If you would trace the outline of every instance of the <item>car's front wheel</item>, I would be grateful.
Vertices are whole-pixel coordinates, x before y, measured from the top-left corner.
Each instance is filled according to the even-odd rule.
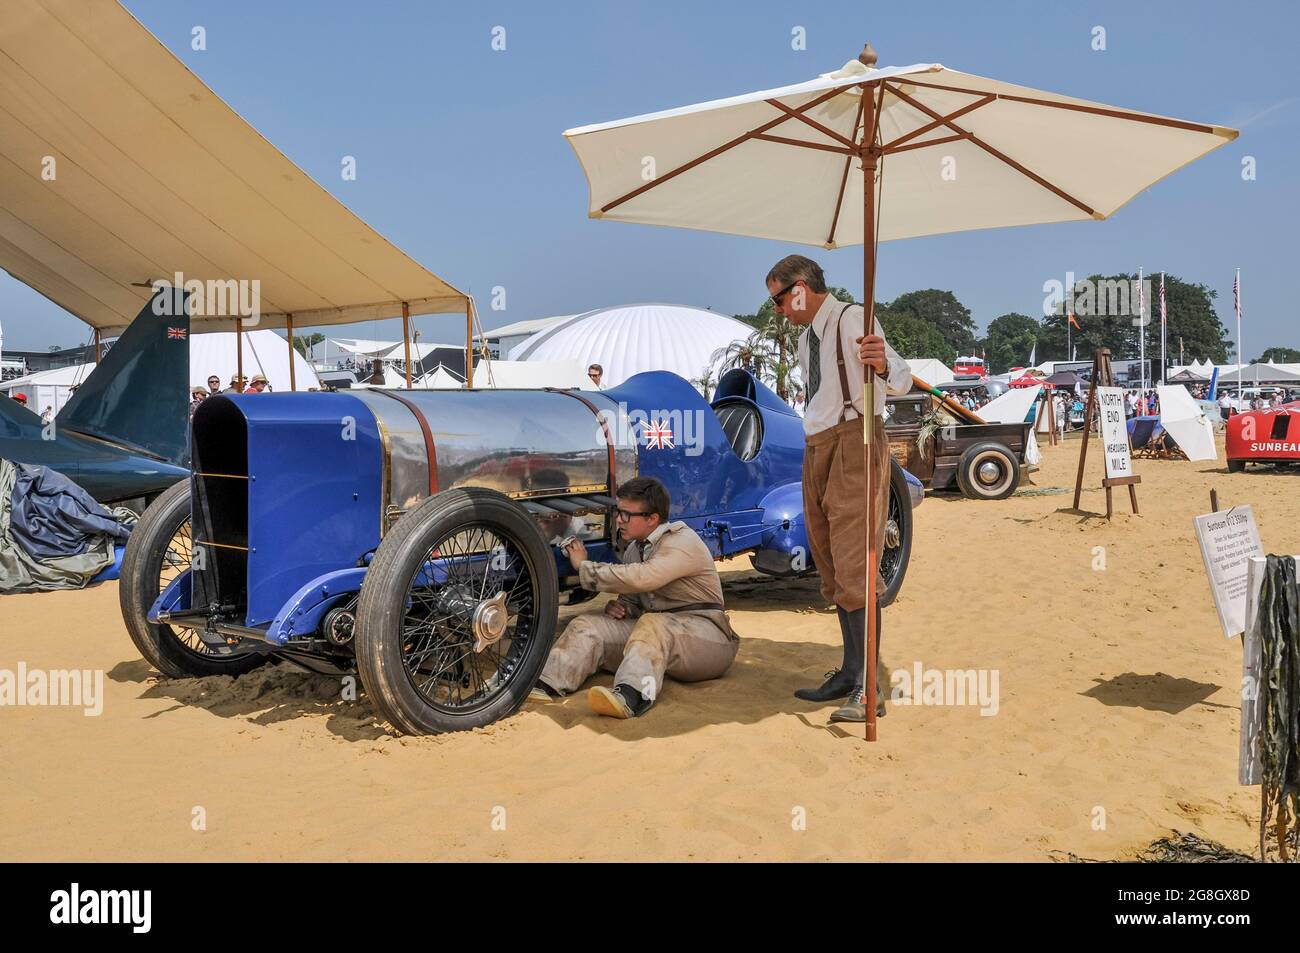
[[[464,488],[441,492],[402,517],[380,544],[363,583],[357,608],[354,640],[359,676],[378,712],[397,729],[411,735],[480,728],[514,712],[523,704],[541,671],[554,639],[558,609],[558,582],[554,554],[529,515],[502,493],[482,488]]]

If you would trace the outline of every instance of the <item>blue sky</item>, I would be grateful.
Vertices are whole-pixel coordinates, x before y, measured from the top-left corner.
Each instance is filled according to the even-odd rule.
[[[1300,208],[1300,88],[1294,58],[1300,6],[1292,2],[931,2],[923,5],[851,2],[574,2],[464,3],[336,0],[127,0],[126,6],[226,101],[322,185],[414,258],[479,299],[484,326],[620,303],[667,301],[751,313],[761,301],[766,268],[796,245],[587,219],[585,178],[561,132],[567,128],[804,80],[851,60],[870,38],[883,65],[928,62],[1092,100],[1242,129],[1241,138],[1150,189],[1109,220],[961,234],[882,245],[877,296],[883,301],[914,288],[952,288],[981,327],[1008,310],[1041,315],[1044,280],[1078,274],[1164,270],[1217,288],[1219,314],[1232,329],[1232,269],[1242,267],[1246,357],[1270,345],[1300,346],[1300,320],[1284,289],[1296,266],[1296,215]],[[0,317],[10,349],[76,345],[87,338],[86,326],[15,280],[0,274]],[[815,253],[833,282],[861,293],[860,249]],[[461,341],[463,318],[418,317],[423,341]],[[329,333],[397,338],[401,322],[389,321]],[[207,51],[189,49],[194,25],[207,29]],[[340,159],[357,157],[357,180],[341,180]],[[487,308],[493,286],[506,288],[506,310]],[[1093,27],[1106,28],[1107,51],[1091,50]],[[1255,156],[1257,180],[1242,181],[1241,160]],[[791,50],[791,30],[806,29],[807,50]],[[490,47],[495,26],[506,28],[506,51]]]

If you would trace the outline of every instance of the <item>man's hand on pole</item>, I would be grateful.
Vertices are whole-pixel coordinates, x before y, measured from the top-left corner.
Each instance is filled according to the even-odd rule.
[[[867,335],[856,339],[859,348],[858,353],[859,359],[863,364],[871,367],[880,375],[888,375],[888,365],[885,338],[874,335]]]

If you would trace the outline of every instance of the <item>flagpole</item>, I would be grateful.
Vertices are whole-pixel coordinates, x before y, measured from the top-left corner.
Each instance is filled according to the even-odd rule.
[[[1161,370],[1160,381],[1162,385],[1166,383],[1167,377],[1166,348],[1166,309],[1165,286],[1165,273],[1161,272],[1160,296],[1161,318]]]
[[[1243,397],[1242,384],[1243,356],[1242,345],[1241,322],[1240,285],[1240,268],[1236,268],[1234,284],[1234,305],[1236,316],[1237,330],[1238,398],[1238,412],[1243,411],[1242,402]]]
[[[1138,323],[1140,374],[1140,387],[1142,391],[1142,400],[1145,400],[1146,380],[1145,352],[1144,345],[1145,338],[1144,331],[1144,299],[1142,286],[1143,276],[1143,271],[1140,266],[1138,276],[1139,318]]]

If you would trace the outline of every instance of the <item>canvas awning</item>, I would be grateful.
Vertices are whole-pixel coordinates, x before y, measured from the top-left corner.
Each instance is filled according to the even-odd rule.
[[[0,267],[89,324],[110,335],[124,328],[150,297],[151,289],[135,285],[180,274],[201,281],[259,281],[262,328],[285,327],[288,313],[297,327],[339,324],[399,316],[404,301],[413,315],[466,312],[467,296],[396,248],[316,183],[220,99],[115,0],[6,0],[0,27]],[[231,319],[194,315],[195,330],[232,330]]]

